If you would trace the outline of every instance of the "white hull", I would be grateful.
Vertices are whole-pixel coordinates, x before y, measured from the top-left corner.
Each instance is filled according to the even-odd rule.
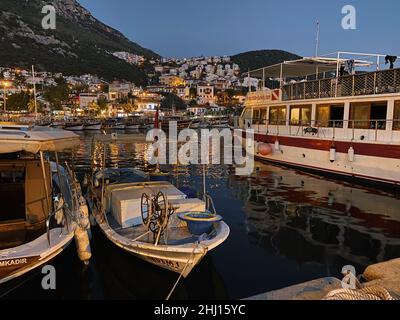
[[[65,129],[65,130],[72,131],[83,131],[84,129],[84,125],[79,125],[75,126],[71,126],[71,127],[66,126]]]
[[[54,258],[64,250],[71,242],[74,236],[74,233],[66,233],[61,227],[50,231],[51,246],[48,245],[47,234],[45,234],[33,241],[12,249],[0,250],[0,275],[2,275],[2,269],[6,267],[6,263],[10,261],[15,264],[20,263],[18,267],[6,274],[0,278],[0,285],[21,276],[43,265]],[[29,263],[29,259],[33,259],[36,261]]]
[[[84,130],[97,130],[97,131],[101,130],[102,126],[102,124],[94,124],[92,125],[88,124],[90,125],[85,125]]]
[[[335,161],[330,161],[330,151],[326,151],[320,150],[280,145],[279,150],[275,150],[275,145],[270,144],[273,151],[271,155],[265,156],[258,154],[254,155],[256,159],[280,163],[286,165],[292,166],[334,174],[385,183],[400,184],[400,170],[398,169],[399,161],[398,159],[373,156],[367,156],[354,154],[354,161],[350,161],[348,153],[336,153]]]
[[[107,238],[123,250],[139,258],[159,267],[181,274],[186,278],[197,264],[198,265],[207,253],[221,244],[226,240],[230,232],[229,228],[224,222],[220,222],[218,229],[217,227],[218,236],[211,240],[201,242],[199,245],[190,244],[177,246],[160,245],[156,246],[156,245],[143,242],[133,242],[117,233],[106,223],[96,217],[96,219],[100,228]]]
[[[124,129],[129,130],[138,130],[140,129],[140,125],[129,125]]]
[[[125,130],[126,126],[122,124],[120,125],[115,125],[110,128],[113,130]]]

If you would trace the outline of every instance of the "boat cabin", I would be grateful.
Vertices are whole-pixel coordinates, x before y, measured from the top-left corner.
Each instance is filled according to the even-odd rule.
[[[66,150],[76,146],[79,141],[79,137],[72,133],[66,131],[47,128],[25,126],[7,123],[0,123],[0,245],[0,250],[15,247],[34,240],[47,231],[46,221],[53,210],[53,190],[58,193],[64,193],[65,201],[69,200],[67,192],[58,192],[59,188],[53,188],[51,164],[44,156],[44,152],[54,152],[58,160],[57,152]],[[63,185],[64,181],[61,177],[61,189],[66,189]]]
[[[4,249],[17,246],[27,242],[31,241],[46,231],[46,221],[50,210],[48,200],[51,196],[51,194],[46,195],[46,189],[44,183],[41,162],[33,157],[24,159],[16,157],[2,157],[0,161],[0,249]],[[51,187],[51,179],[50,164],[46,161],[44,169],[46,173],[47,185]]]

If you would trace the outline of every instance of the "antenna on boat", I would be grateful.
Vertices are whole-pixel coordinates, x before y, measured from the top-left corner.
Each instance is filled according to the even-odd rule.
[[[315,56],[318,57],[319,53],[319,49],[320,37],[320,23],[318,19],[317,22],[317,28],[316,45],[316,49],[315,54],[316,52]]]

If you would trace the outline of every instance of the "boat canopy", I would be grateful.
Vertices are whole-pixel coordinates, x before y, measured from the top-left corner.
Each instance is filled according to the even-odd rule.
[[[307,57],[300,59],[291,61],[287,61],[252,71],[248,72],[251,77],[263,79],[270,78],[274,79],[295,78],[304,77],[321,73],[336,72],[339,65],[345,63],[349,59],[321,57]],[[362,60],[354,60],[354,67],[370,67],[374,64],[372,62]]]
[[[12,153],[24,151],[35,154],[42,152],[59,152],[73,148],[78,145],[80,140],[78,135],[64,130],[41,127],[20,125],[4,123],[0,123],[0,154]]]

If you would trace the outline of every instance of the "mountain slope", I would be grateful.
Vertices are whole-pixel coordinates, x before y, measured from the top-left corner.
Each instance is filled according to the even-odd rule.
[[[277,64],[286,61],[300,59],[301,57],[295,54],[288,52],[280,50],[258,50],[256,51],[250,51],[235,55],[231,57],[234,62],[239,65],[240,69],[244,72],[257,69],[271,65]]]
[[[156,59],[157,54],[134,43],[127,39],[123,34],[104,24],[95,18],[75,0],[54,0],[50,1],[34,0],[0,0],[0,66],[20,66],[27,67],[33,63],[42,69],[55,72],[62,72],[66,74],[76,74],[93,73],[110,80],[116,78],[131,80],[143,85],[146,81],[146,75],[141,69],[113,56],[112,53],[118,51],[124,51]],[[52,4],[56,8],[57,20],[56,30],[44,30],[40,24],[45,15],[41,13],[42,7],[47,4]]]

